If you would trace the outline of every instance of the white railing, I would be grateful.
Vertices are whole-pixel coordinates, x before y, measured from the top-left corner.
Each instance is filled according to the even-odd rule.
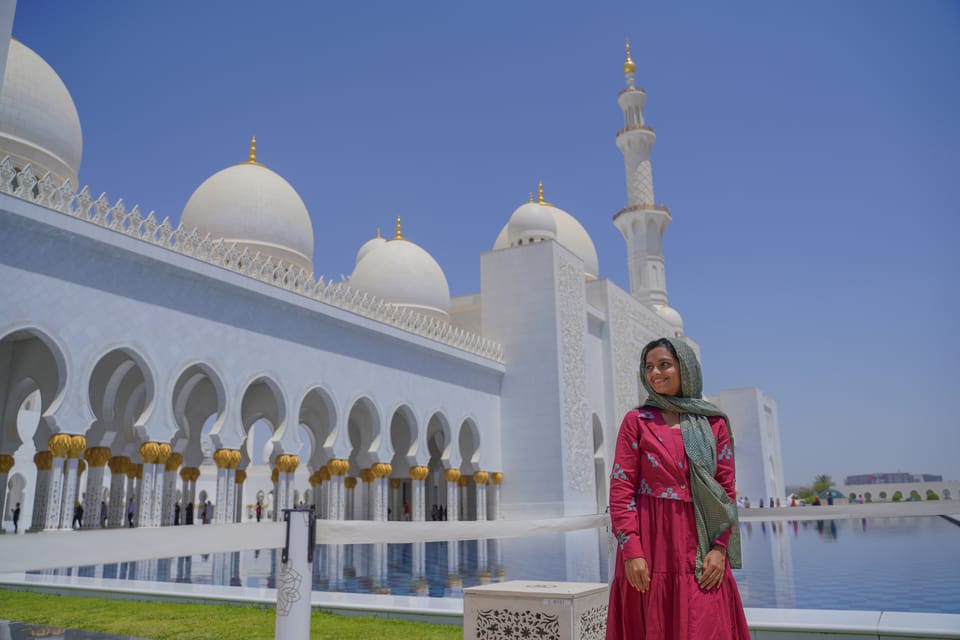
[[[87,187],[76,193],[69,179],[58,186],[49,173],[37,180],[30,164],[17,171],[8,155],[0,161],[0,191],[106,228],[298,294],[378,321],[497,362],[503,362],[502,346],[494,341],[456,327],[447,321],[392,304],[382,299],[351,287],[345,281],[325,281],[322,276],[316,279],[302,268],[255,252],[251,254],[246,247],[215,238],[208,234],[201,236],[197,228],[187,229],[182,224],[174,228],[168,217],[159,222],[152,211],[144,218],[137,204],[128,211],[122,198],[111,205],[105,193],[94,200]]]

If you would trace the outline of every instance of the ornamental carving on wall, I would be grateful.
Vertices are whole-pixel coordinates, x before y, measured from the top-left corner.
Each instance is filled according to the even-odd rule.
[[[604,640],[606,631],[607,605],[601,605],[581,612],[578,621],[579,629],[579,633],[577,637],[581,640]]]
[[[560,636],[559,616],[555,615],[549,615],[541,612],[527,611],[514,611],[502,609],[479,610],[477,618],[476,639],[481,640],[514,640],[518,638],[534,638],[538,640],[559,640]]]
[[[614,380],[616,416],[618,420],[639,403],[640,386],[638,377],[640,369],[639,360],[643,346],[653,339],[668,334],[667,328],[660,323],[652,310],[647,313],[642,304],[626,293],[615,289],[611,294],[612,322],[612,335],[615,381]]]
[[[567,477],[568,486],[575,491],[583,492],[591,488],[593,455],[592,444],[592,434],[588,433],[586,422],[587,409],[585,396],[586,380],[585,364],[586,300],[583,267],[559,255],[560,335],[561,339],[563,399],[563,434],[565,445]]]

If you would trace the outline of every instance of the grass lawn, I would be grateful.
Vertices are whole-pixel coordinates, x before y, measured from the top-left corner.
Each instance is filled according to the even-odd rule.
[[[273,608],[203,604],[180,604],[63,596],[6,590],[0,590],[0,619],[160,640],[222,640],[236,638],[273,640],[275,631],[275,613]],[[404,640],[461,640],[462,628],[457,626],[344,616],[312,612],[311,640],[363,640],[367,639]]]

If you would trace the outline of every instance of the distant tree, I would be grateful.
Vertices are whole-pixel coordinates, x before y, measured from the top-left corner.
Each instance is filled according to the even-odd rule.
[[[913,501],[920,501],[923,499],[922,498],[920,494],[917,490],[912,490],[910,494],[910,499]]]
[[[891,499],[892,502],[899,502],[903,500],[903,496],[901,492],[898,490],[893,495]]]
[[[815,478],[812,488],[815,493],[821,493],[834,485],[834,483],[829,475],[821,474]]]
[[[928,501],[931,500],[938,500],[940,499],[938,494],[934,491],[932,489],[928,489],[926,493],[926,498]]]
[[[796,493],[797,498],[803,500],[812,499],[813,491],[810,489],[806,487],[799,489]]]

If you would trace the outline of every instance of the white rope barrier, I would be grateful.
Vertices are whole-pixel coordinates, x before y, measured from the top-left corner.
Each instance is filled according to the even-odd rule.
[[[210,553],[279,548],[283,546],[285,531],[283,523],[245,523],[224,525],[198,525],[154,528],[60,531],[0,536],[0,573],[19,573],[27,571],[188,556]],[[608,520],[606,515],[586,515],[558,518],[517,521],[411,522],[351,521],[318,520],[317,525],[316,544],[355,544],[432,542],[532,536],[604,527]]]

